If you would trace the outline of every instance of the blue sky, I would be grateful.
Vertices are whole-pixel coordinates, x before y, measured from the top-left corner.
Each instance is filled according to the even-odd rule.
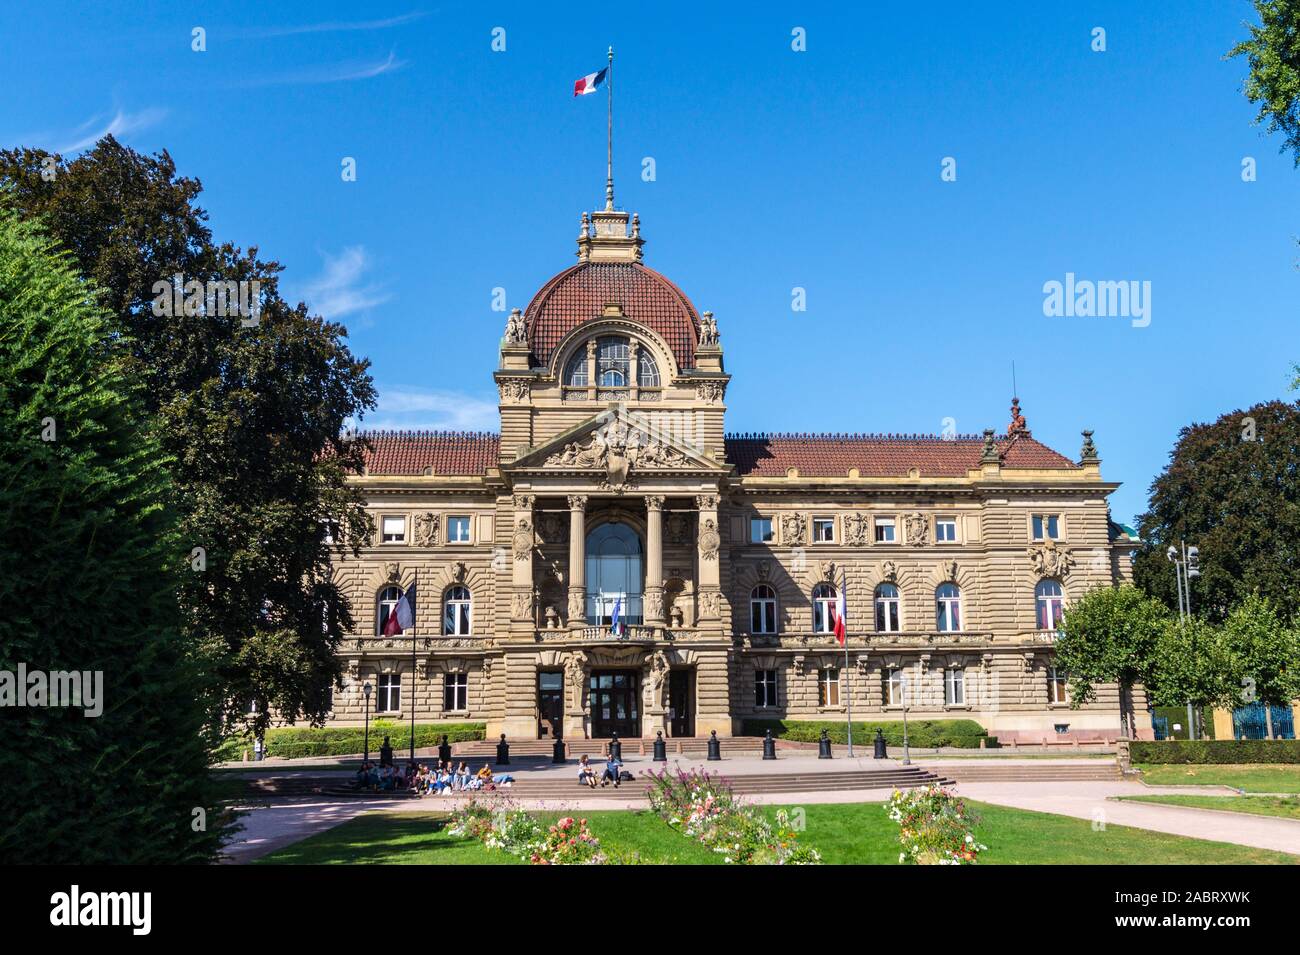
[[[1006,425],[1014,360],[1020,398],[1035,436],[1073,457],[1082,427],[1095,429],[1105,477],[1125,483],[1111,500],[1116,519],[1134,517],[1182,425],[1287,394],[1288,367],[1300,357],[1296,317],[1300,174],[1257,126],[1241,92],[1245,63],[1222,60],[1252,15],[1248,2],[925,4],[856,8],[759,3],[714,10],[701,4],[589,5],[564,13],[525,5],[482,8],[352,3],[132,3],[6,5],[0,15],[0,142],[76,151],[108,129],[139,151],[170,150],[181,172],[201,179],[214,233],[284,263],[286,290],[347,325],[354,350],[372,359],[382,405],[366,426],[493,428],[496,396],[491,377],[505,315],[491,310],[494,287],[520,308],[547,278],[572,262],[580,212],[604,201],[605,97],[571,97],[573,80],[600,67],[614,45],[617,203],[641,214],[646,258],[719,319],[730,374],[728,430],[939,432],[950,417],[963,434]],[[1137,329],[1128,318],[1044,317],[1043,284],[1071,272],[1082,279],[1151,282],[1151,324]],[[1257,160],[1257,182],[1242,182],[1242,157]],[[342,181],[342,157],[356,158],[357,181]],[[941,181],[943,157],[957,160],[957,181]],[[791,310],[792,288],[806,288],[807,311]],[[206,30],[206,52],[191,51],[192,28]],[[1106,29],[1106,52],[1091,50],[1093,27]],[[806,30],[806,52],[791,50],[793,28]],[[641,180],[643,157],[654,157],[656,180]],[[493,28],[505,28],[505,52],[492,51]]]

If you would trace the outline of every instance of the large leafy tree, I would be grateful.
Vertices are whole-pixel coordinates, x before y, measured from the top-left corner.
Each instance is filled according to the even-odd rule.
[[[1180,706],[1190,703],[1198,707],[1233,707],[1240,694],[1240,665],[1227,642],[1221,628],[1201,617],[1191,616],[1183,620],[1169,619],[1163,627],[1151,658],[1146,684],[1151,701],[1155,706]]]
[[[1068,673],[1071,701],[1075,707],[1094,700],[1097,684],[1114,683],[1119,685],[1121,715],[1127,735],[1135,736],[1135,718],[1132,693],[1134,685],[1150,683],[1153,656],[1170,617],[1166,607],[1130,585],[1114,588],[1104,587],[1091,590],[1065,609],[1055,650],[1057,664]]]
[[[1269,133],[1281,132],[1285,138],[1282,149],[1292,151],[1295,164],[1300,165],[1300,0],[1253,0],[1261,23],[1249,26],[1250,37],[1236,45],[1229,53],[1229,57],[1245,56],[1249,67],[1249,74],[1244,87],[1245,96],[1258,107],[1256,123],[1265,125]]]
[[[1236,689],[1242,702],[1258,701],[1266,704],[1266,719],[1269,736],[1274,735],[1271,710],[1272,706],[1285,706],[1300,696],[1300,632],[1281,617],[1273,602],[1252,593],[1233,609],[1223,626],[1223,635],[1227,647],[1237,662],[1239,685]]]
[[[367,362],[352,355],[345,342],[346,330],[285,301],[278,293],[279,265],[228,243],[215,243],[197,200],[202,185],[179,175],[168,153],[144,157],[109,137],[72,162],[34,149],[0,150],[0,175],[24,217],[40,216],[83,273],[105,292],[103,300],[126,339],[133,373],[145,381],[148,410],[159,418],[162,448],[175,459],[173,495],[184,543],[203,550],[180,583],[180,601],[189,627],[205,639],[219,681],[219,711],[227,723],[244,720],[249,701],[257,708],[250,721],[256,732],[267,726],[272,708],[286,719],[323,720],[330,688],[340,677],[335,648],[352,623],[348,602],[331,577],[327,525],[368,531],[359,493],[345,478],[360,462],[361,446],[340,438],[344,422],[375,406]],[[236,313],[157,314],[155,284],[180,275],[184,282],[261,282],[258,323]]]
[[[187,632],[175,597],[185,557],[170,504],[168,461],[144,405],[142,384],[128,371],[129,347],[69,261],[33,223],[21,221],[0,189],[0,538],[0,671],[98,672],[102,688],[95,693],[93,675],[76,706],[31,706],[17,710],[9,698],[0,725],[0,860],[66,863],[170,863],[211,861],[225,825],[211,794],[207,766],[213,736],[205,703],[205,666],[200,642]],[[37,684],[11,686],[11,692],[27,693]]]
[[[1192,609],[1222,623],[1233,606],[1255,591],[1274,601],[1286,617],[1300,610],[1300,589],[1294,586],[1295,569],[1300,563],[1300,406],[1274,401],[1226,414],[1211,424],[1192,424],[1181,431],[1167,467],[1152,484],[1148,511],[1138,519],[1143,545],[1134,560],[1135,583],[1173,608],[1177,606],[1175,573],[1164,552],[1182,541],[1200,548],[1201,576],[1192,580]]]

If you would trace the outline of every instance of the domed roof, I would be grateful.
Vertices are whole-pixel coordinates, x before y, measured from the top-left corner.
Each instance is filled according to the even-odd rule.
[[[664,276],[638,262],[585,261],[569,268],[552,278],[535,294],[524,314],[535,365],[548,364],[561,341],[580,324],[602,317],[605,305],[618,303],[627,319],[642,325],[658,335],[669,345],[679,369],[694,368],[694,351],[699,342],[700,320],[695,307],[681,290]]]

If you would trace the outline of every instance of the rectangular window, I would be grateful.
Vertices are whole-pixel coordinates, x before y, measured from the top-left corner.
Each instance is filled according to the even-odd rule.
[[[447,539],[449,543],[468,543],[470,539],[470,516],[448,516],[447,521]]]
[[[769,543],[774,541],[773,523],[771,518],[752,518],[750,522],[750,537],[751,543]]]
[[[777,670],[760,669],[755,671],[755,707],[774,707],[778,706],[777,697]]]
[[[1067,689],[1067,679],[1065,674],[1054,666],[1048,668],[1048,691],[1049,703],[1056,704],[1068,704]]]
[[[951,706],[965,705],[964,692],[964,670],[956,668],[945,669],[945,704]]]
[[[814,542],[834,542],[834,518],[813,518],[812,523],[812,538]]]
[[[394,673],[385,673],[379,675],[377,683],[376,712],[396,712],[400,710],[401,689],[400,676]]]
[[[895,540],[895,520],[891,517],[889,518],[877,517],[874,522],[876,543],[893,543]]]
[[[443,707],[444,711],[462,711],[467,709],[467,673],[445,673],[444,678],[444,694]]]
[[[935,534],[936,542],[955,542],[957,539],[957,523],[955,518],[951,517],[941,517],[936,519],[935,528]]]
[[[840,701],[839,688],[839,672],[837,668],[825,668],[820,671],[819,684],[819,702],[821,706],[838,706]]]
[[[904,675],[902,670],[898,668],[887,671],[885,687],[885,700],[887,706],[901,706],[904,702]]]
[[[387,543],[393,543],[404,542],[406,537],[406,525],[405,518],[401,516],[383,516],[382,521],[382,542]]]
[[[1032,531],[1034,540],[1059,539],[1059,515],[1032,515]]]

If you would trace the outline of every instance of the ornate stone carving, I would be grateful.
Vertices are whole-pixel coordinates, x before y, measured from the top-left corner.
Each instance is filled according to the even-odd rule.
[[[702,522],[699,534],[699,547],[701,559],[711,561],[717,559],[720,545],[720,540],[715,521],[711,518],[705,518]]]
[[[650,704],[652,708],[663,708],[664,704],[665,691],[669,669],[669,661],[667,655],[660,649],[653,654],[650,661],[649,688]]]
[[[716,320],[711,311],[702,312],[701,321],[700,344],[703,346],[717,346],[720,342],[720,335],[718,329]]]
[[[581,621],[585,619],[585,596],[583,592],[574,590],[570,592],[568,596],[568,619],[571,623]]]
[[[674,601],[670,613],[670,626],[675,629],[680,629],[684,627],[684,613],[680,604]]]
[[[516,619],[531,619],[534,611],[534,595],[531,589],[526,591],[521,591],[514,594],[512,605],[512,617]]]
[[[529,380],[512,378],[499,381],[499,396],[502,403],[518,404],[527,402],[530,396],[531,387]]]
[[[782,533],[782,543],[789,545],[803,545],[806,541],[806,525],[803,515],[799,513],[785,514],[781,519]]]
[[[518,518],[512,541],[513,556],[516,561],[526,560],[531,556],[534,540],[532,521],[525,515]]]
[[[659,621],[663,619],[663,595],[661,590],[647,590],[644,596],[644,612],[646,620]]]
[[[602,486],[620,492],[630,486],[629,475],[634,468],[650,469],[679,468],[688,464],[687,458],[673,447],[649,435],[644,431],[621,420],[615,420],[593,432],[588,443],[572,442],[546,459],[546,465],[590,469],[605,468],[606,479]]]
[[[1027,553],[1035,574],[1041,578],[1063,578],[1068,575],[1075,561],[1067,550],[1059,547],[1055,541],[1050,539],[1043,544],[1029,548]]]
[[[545,543],[557,543],[564,539],[566,528],[560,515],[555,513],[543,513],[538,520],[538,529]]]
[[[516,511],[532,511],[535,505],[535,495],[527,494],[515,494],[512,499],[513,505]]]
[[[1099,463],[1099,459],[1097,449],[1093,441],[1093,436],[1094,432],[1091,430],[1082,430],[1083,440],[1080,459],[1080,464]]]
[[[468,568],[465,562],[457,561],[450,564],[450,575],[455,582],[462,583],[467,579],[468,573]]]
[[[770,570],[770,562],[766,560],[759,560],[755,566],[755,571],[757,579],[761,581],[765,581],[769,578]]]
[[[681,512],[670,512],[667,519],[667,537],[670,544],[679,546],[687,543],[689,531],[689,517]]]
[[[1020,409],[1020,405],[1018,397],[1013,397],[1010,410],[1011,420],[1008,426],[1007,432],[1009,436],[1028,432],[1026,420]]]
[[[573,709],[586,709],[587,687],[587,670],[588,660],[586,655],[582,650],[571,652],[565,664],[565,673]]]
[[[697,400],[711,404],[717,404],[723,401],[725,394],[725,383],[717,380],[697,382],[696,391]]]
[[[941,576],[946,581],[956,582],[959,570],[958,563],[956,560],[949,560],[941,563]]]
[[[826,560],[819,563],[820,580],[826,581],[834,583],[836,576],[836,565],[834,561]]]
[[[587,495],[568,495],[568,505],[571,511],[585,512],[587,505],[588,499]]]
[[[871,529],[870,520],[863,514],[849,514],[844,519],[844,528],[845,544],[852,546],[865,546],[869,544],[871,537]]]
[[[905,541],[908,546],[923,546],[928,542],[929,534],[929,527],[927,518],[921,512],[916,512],[904,517],[904,529]]]
[[[885,581],[893,583],[897,583],[898,579],[898,570],[896,562],[887,559],[882,565],[881,577]]]
[[[440,515],[431,512],[427,512],[416,516],[414,523],[416,545],[422,547],[432,547],[438,543],[440,531]]]
[[[719,499],[717,494],[702,494],[695,497],[697,509],[701,511],[710,510],[717,510]]]
[[[995,443],[994,434],[994,429],[988,428],[984,430],[984,442],[981,455],[981,464],[996,464],[1000,463],[1000,456]]]
[[[645,498],[645,505],[648,511],[662,511],[665,501],[665,497],[661,495],[647,495]]]
[[[506,345],[527,345],[527,330],[520,309],[514,308],[509,315],[505,329],[504,340]]]
[[[400,581],[401,575],[401,571],[400,564],[396,562],[389,562],[384,565],[386,581],[395,582]]]
[[[721,592],[710,590],[699,592],[698,599],[701,616],[708,618],[715,618],[720,616],[721,606]]]

